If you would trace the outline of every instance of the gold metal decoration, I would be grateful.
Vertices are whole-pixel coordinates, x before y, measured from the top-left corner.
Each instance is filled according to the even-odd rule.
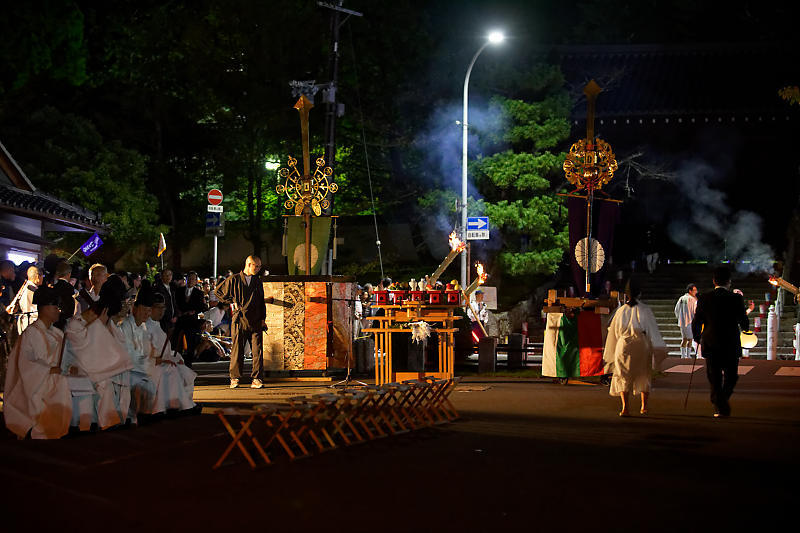
[[[279,176],[285,179],[284,183],[276,186],[276,192],[280,195],[287,195],[284,205],[287,210],[293,210],[295,215],[304,217],[305,234],[306,238],[305,244],[306,272],[308,273],[311,267],[311,215],[320,216],[323,209],[328,209],[330,202],[327,195],[337,193],[338,185],[329,179],[333,173],[331,167],[325,166],[325,159],[320,157],[315,160],[316,168],[312,174],[310,170],[309,113],[314,104],[303,94],[293,107],[299,111],[301,124],[301,136],[303,156],[303,174],[297,168],[297,159],[289,156],[287,166],[279,169]]]
[[[328,193],[337,193],[338,185],[328,180],[333,173],[331,167],[325,166],[325,159],[320,157],[315,160],[316,167],[312,175],[310,171],[310,156],[308,122],[309,111],[314,106],[304,94],[298,100],[294,106],[300,112],[301,124],[301,135],[303,155],[303,173],[301,174],[297,168],[297,160],[293,156],[288,158],[287,167],[279,168],[279,175],[286,181],[276,187],[276,192],[280,195],[286,194],[287,198],[284,203],[286,209],[293,210],[295,215],[299,216],[303,214],[305,207],[309,206],[315,216],[320,216],[322,210],[328,208],[330,204]]]
[[[586,188],[590,188],[594,190],[599,190],[613,178],[613,174],[618,168],[615,156],[609,144],[598,138],[593,141],[582,139],[571,146],[563,165],[567,180],[579,190]]]
[[[618,165],[610,145],[598,137],[594,133],[595,104],[597,96],[602,90],[595,81],[591,80],[583,90],[587,98],[587,136],[572,145],[563,165],[567,180],[576,187],[576,191],[586,188],[590,191],[595,191],[600,189],[612,179]]]
[[[586,237],[578,241],[574,251],[578,265],[585,270],[585,292],[590,295],[590,274],[595,273],[603,266],[605,257],[603,247],[597,239],[592,238],[592,212],[595,193],[611,180],[618,166],[615,156],[609,144],[595,135],[594,127],[596,98],[603,89],[592,79],[583,89],[587,99],[587,136],[572,145],[565,159],[563,166],[567,180],[576,187],[575,191],[564,196],[575,197],[574,193],[586,189],[586,196],[577,196],[586,199]]]
[[[329,193],[336,193],[338,189],[337,183],[332,183],[329,179],[333,172],[331,167],[325,166],[325,160],[321,157],[316,159],[316,168],[310,179],[304,179],[297,168],[297,160],[290,156],[287,163],[288,168],[284,167],[279,169],[279,175],[285,180],[284,184],[279,184],[276,188],[277,193],[281,195],[286,194],[287,198],[284,203],[285,208],[294,211],[295,215],[301,215],[306,205],[310,205],[315,216],[320,216],[321,211],[329,207],[330,202],[327,197]]]

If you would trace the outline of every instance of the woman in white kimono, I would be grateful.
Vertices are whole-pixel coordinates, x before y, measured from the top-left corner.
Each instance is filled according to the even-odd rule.
[[[610,395],[621,397],[622,408],[618,416],[629,416],[629,394],[641,395],[641,414],[647,414],[647,403],[650,390],[654,357],[659,363],[666,353],[666,347],[659,330],[654,314],[648,306],[639,301],[641,290],[637,283],[631,282],[626,293],[627,303],[617,309],[610,323],[604,351],[604,359],[614,361]]]

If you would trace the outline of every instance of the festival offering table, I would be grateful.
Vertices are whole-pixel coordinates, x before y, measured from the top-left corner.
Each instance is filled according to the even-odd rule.
[[[262,278],[265,298],[267,331],[263,338],[264,369],[282,371],[313,370],[317,371],[345,367],[347,354],[352,353],[353,309],[357,286],[354,278],[341,276],[267,276]]]
[[[428,376],[445,379],[454,378],[454,333],[459,330],[453,327],[454,321],[461,318],[453,314],[458,305],[431,305],[416,301],[406,301],[401,304],[385,305],[373,305],[373,309],[384,309],[385,315],[370,317],[379,323],[379,328],[366,328],[362,331],[375,333],[375,375],[376,385],[412,379],[418,379]],[[410,323],[423,321],[431,325],[431,332],[438,332],[438,372],[396,372],[392,365],[392,334],[411,335]],[[437,322],[440,326],[434,327]]]
[[[566,378],[600,376],[609,373],[603,359],[603,352],[609,319],[610,310],[616,307],[616,294],[612,292],[612,297],[607,300],[596,300],[581,298],[571,298],[559,297],[551,290],[544,308],[547,315],[543,349],[542,377]]]

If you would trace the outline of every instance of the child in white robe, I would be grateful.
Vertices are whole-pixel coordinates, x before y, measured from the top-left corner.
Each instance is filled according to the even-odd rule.
[[[63,348],[63,333],[52,325],[59,317],[59,297],[55,290],[45,287],[37,290],[33,296],[32,302],[38,309],[38,319],[23,331],[8,360],[8,370],[5,381],[4,418],[6,426],[20,438],[25,438],[29,431],[33,439],[59,438],[68,432],[72,411],[72,402],[66,376],[62,375],[59,364]]]

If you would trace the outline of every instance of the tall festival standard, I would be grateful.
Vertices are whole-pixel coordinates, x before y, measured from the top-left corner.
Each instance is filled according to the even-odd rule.
[[[312,175],[310,168],[309,113],[314,104],[303,94],[293,107],[299,111],[300,118],[303,159],[303,171],[302,176],[297,168],[297,160],[290,156],[287,163],[288,168],[284,167],[279,170],[279,175],[286,180],[277,186],[276,190],[278,194],[287,196],[284,205],[287,210],[292,210],[295,216],[302,216],[305,233],[305,261],[303,271],[309,275],[316,260],[312,261],[311,215],[318,216],[331,205],[327,195],[336,193],[338,189],[337,184],[329,180],[333,173],[332,169],[326,165],[323,157],[316,158],[316,167]],[[291,250],[288,255],[290,263],[294,256]],[[324,258],[318,256],[317,260],[321,262]]]

